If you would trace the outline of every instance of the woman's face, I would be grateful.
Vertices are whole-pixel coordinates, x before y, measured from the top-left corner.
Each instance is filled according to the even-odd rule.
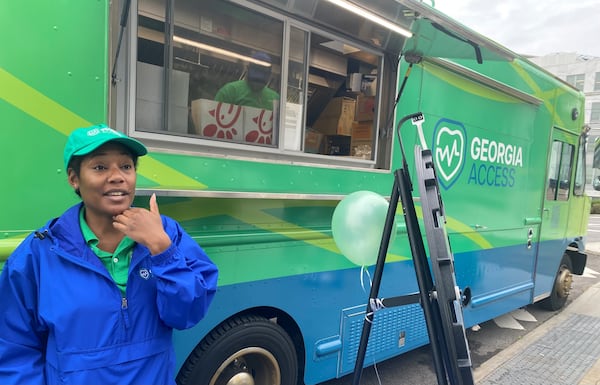
[[[92,215],[96,217],[100,216],[111,217],[121,213],[130,207],[134,199],[136,180],[136,172],[133,159],[126,147],[118,143],[110,142],[105,144],[83,158],[78,176],[72,168],[68,170],[68,181],[74,189],[79,189],[82,200],[86,208],[86,216]]]

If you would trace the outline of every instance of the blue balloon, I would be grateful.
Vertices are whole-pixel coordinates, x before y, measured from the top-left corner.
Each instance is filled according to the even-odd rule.
[[[368,266],[376,263],[377,257],[382,236],[389,204],[382,196],[370,191],[357,191],[346,196],[335,208],[332,219],[332,230],[334,241],[344,256],[356,265],[363,266]],[[396,231],[395,221],[389,243],[392,244]]]

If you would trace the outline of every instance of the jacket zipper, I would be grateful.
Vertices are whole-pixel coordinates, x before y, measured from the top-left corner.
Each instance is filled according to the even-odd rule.
[[[122,297],[121,300],[121,311],[123,318],[124,324],[126,329],[129,329],[130,325],[130,322],[128,312],[128,301],[126,297]]]
[[[128,301],[126,297],[121,297],[121,312],[125,328],[125,329],[129,329],[131,325],[130,326],[130,321],[128,311]],[[34,237],[44,241],[45,238],[52,239],[52,235],[48,229],[44,229],[43,231],[37,231],[34,233]],[[53,251],[55,249],[54,245],[49,248]],[[115,286],[116,288],[116,283]]]

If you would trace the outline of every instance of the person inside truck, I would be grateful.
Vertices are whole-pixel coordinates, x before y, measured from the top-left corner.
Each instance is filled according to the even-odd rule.
[[[271,57],[267,54],[263,52],[258,52],[252,55],[254,62],[250,62],[244,79],[239,80],[227,83],[219,89],[215,96],[215,100],[219,102],[252,107],[270,110],[274,110],[274,104],[278,101],[280,97],[278,93],[267,86],[271,76]]]
[[[155,194],[149,199],[149,209],[132,206],[135,193],[138,157],[147,154],[147,148],[143,144],[104,125],[75,129],[68,138],[64,151],[64,164],[69,185],[82,200],[27,237],[9,257],[0,276],[0,307],[5,314],[0,319],[0,379],[2,384],[175,384],[175,359],[171,330],[190,328],[204,317],[216,291],[218,269],[201,247],[189,236],[175,220],[160,214]]]

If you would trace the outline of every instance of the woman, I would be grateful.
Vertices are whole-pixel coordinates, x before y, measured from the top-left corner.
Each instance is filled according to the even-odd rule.
[[[135,192],[137,158],[148,153],[143,144],[102,125],[75,130],[69,137],[63,154],[69,182],[82,201],[26,238],[9,258],[0,277],[0,307],[5,315],[0,318],[0,384],[174,384],[175,359],[171,338],[173,329],[190,328],[203,318],[216,291],[217,269],[197,243],[172,219],[160,215],[155,195],[150,198],[149,209],[131,207]]]

